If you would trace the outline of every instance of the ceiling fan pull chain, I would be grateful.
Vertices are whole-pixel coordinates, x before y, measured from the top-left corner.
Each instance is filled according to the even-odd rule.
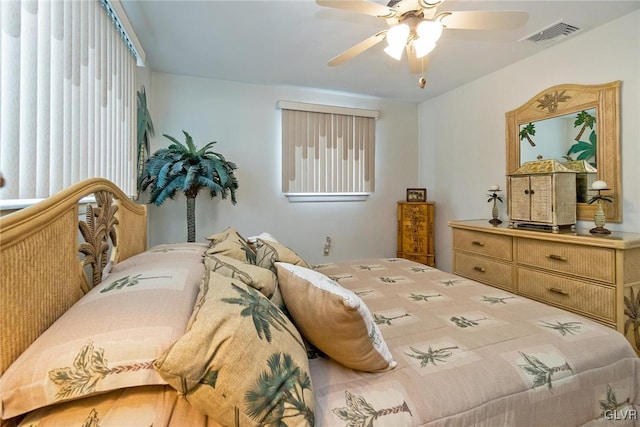
[[[420,58],[421,64],[421,76],[418,81],[418,84],[421,89],[424,89],[426,86],[426,80],[424,76],[424,57],[422,58]]]

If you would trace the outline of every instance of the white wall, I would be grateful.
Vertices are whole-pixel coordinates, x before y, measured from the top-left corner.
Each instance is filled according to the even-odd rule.
[[[152,141],[152,152],[168,144],[165,133],[184,141],[182,130],[189,132],[198,146],[214,140],[218,141],[213,148],[238,165],[236,176],[239,182],[238,203],[234,207],[229,200],[212,199],[203,191],[196,200],[196,241],[203,241],[206,236],[232,225],[246,236],[266,231],[294,249],[309,262],[318,263],[341,259],[396,256],[396,201],[404,199],[406,187],[416,187],[418,180],[418,138],[417,105],[299,88],[264,86],[152,72],[147,89],[149,108],[155,127],[155,136]],[[380,110],[381,115],[376,124],[376,189],[366,202],[290,203],[281,191],[281,166],[280,111],[276,109],[277,100],[286,100]],[[186,201],[181,194],[176,200],[170,200],[160,207],[149,206],[149,245],[186,240]],[[322,255],[326,235],[332,238],[332,249],[328,258]]]
[[[420,166],[420,183],[431,190],[430,194],[436,202],[436,262],[439,269],[452,271],[452,255],[451,232],[447,225],[448,220],[491,218],[491,205],[487,202],[486,191],[490,184],[499,183],[503,189],[506,185],[505,172],[505,112],[513,110],[547,87],[563,83],[595,84],[621,80],[621,134],[623,206],[623,223],[607,225],[612,230],[640,232],[640,119],[640,10],[603,26],[596,28],[548,48],[538,54],[421,104],[419,112]],[[501,219],[506,220],[505,206],[501,205]],[[588,227],[590,223],[577,224]]]

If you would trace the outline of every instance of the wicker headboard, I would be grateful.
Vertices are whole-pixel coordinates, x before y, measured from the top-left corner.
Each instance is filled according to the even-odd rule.
[[[104,179],[94,178],[76,184],[37,204],[0,218],[0,375],[30,344],[74,303],[100,281],[102,270],[110,257],[114,263],[146,250],[147,230],[146,206],[132,202],[116,185]],[[97,201],[87,206],[84,220],[80,218],[80,200],[93,194]]]

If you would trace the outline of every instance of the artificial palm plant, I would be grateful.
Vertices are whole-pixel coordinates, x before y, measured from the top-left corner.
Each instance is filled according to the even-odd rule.
[[[167,198],[173,198],[178,191],[185,193],[187,204],[187,242],[195,242],[195,200],[200,190],[205,187],[209,189],[211,197],[215,197],[219,194],[225,200],[230,192],[232,204],[236,203],[235,191],[239,187],[233,171],[238,168],[234,163],[226,160],[221,154],[213,152],[211,148],[216,141],[210,142],[198,150],[191,136],[183,130],[185,137],[185,144],[166,134],[162,135],[173,142],[168,147],[158,150],[147,159],[142,179],[142,190],[150,189],[150,202],[158,206],[162,205]]]

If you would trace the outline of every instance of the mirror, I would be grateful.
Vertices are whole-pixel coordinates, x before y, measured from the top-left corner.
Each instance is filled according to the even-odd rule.
[[[564,164],[574,170],[581,169],[577,175],[577,219],[592,221],[597,207],[585,202],[596,193],[587,190],[595,179],[606,181],[611,191],[604,193],[613,196],[613,203],[604,205],[608,222],[622,222],[622,199],[621,188],[619,126],[619,98],[620,80],[610,83],[599,85],[588,85],[566,84],[554,86],[539,93],[520,107],[506,113],[506,144],[507,164],[506,173],[511,174],[524,162],[536,160],[540,156],[546,159],[552,158],[565,163],[569,156],[574,162]]]

